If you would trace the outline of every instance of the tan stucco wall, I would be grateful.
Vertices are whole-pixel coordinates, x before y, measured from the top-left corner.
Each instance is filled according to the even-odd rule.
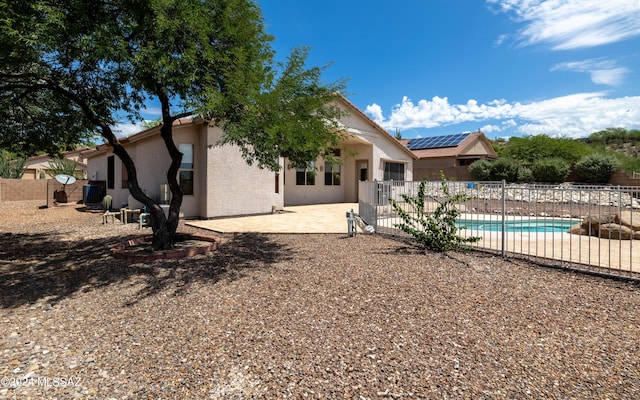
[[[296,185],[296,169],[286,166],[285,173],[285,202],[286,206],[293,205],[321,204],[341,202],[345,202],[345,191],[349,184],[348,176],[349,164],[348,159],[340,168],[341,180],[340,185],[333,185],[329,186],[325,185],[325,179],[324,161],[321,157],[316,162],[316,174],[315,185]]]
[[[359,176],[357,171],[356,160],[366,160],[369,166],[368,170],[369,180],[382,180],[384,176],[384,162],[397,162],[405,164],[405,180],[413,180],[413,158],[396,142],[385,133],[378,130],[372,123],[356,113],[350,113],[340,119],[349,134],[354,136],[345,147],[342,157],[344,161],[341,170],[341,186],[324,186],[324,170],[318,170],[315,185],[296,185],[296,169],[286,169],[285,188],[285,205],[294,205],[343,202],[357,202],[357,180]],[[324,166],[323,159],[317,159],[316,167]],[[348,152],[356,152],[356,156],[348,156]]]
[[[460,153],[461,156],[468,155],[474,155],[483,156],[485,159],[490,152],[490,151],[487,147],[486,143],[481,140],[477,140],[474,144],[475,145],[471,146],[464,151]]]
[[[149,138],[126,145],[127,151],[135,163],[140,187],[156,201],[160,200],[161,184],[167,183],[166,172],[170,165],[170,158],[163,141],[158,134]],[[113,197],[114,207],[118,207],[123,203],[128,203],[131,208],[141,208],[142,204],[130,196],[128,187],[122,187],[122,161],[114,155],[114,189],[107,188],[107,193]],[[88,158],[88,177],[92,180],[107,180],[107,158],[113,154],[109,151],[96,157]],[[174,126],[174,140],[176,144],[183,143],[200,144],[198,127],[188,126]],[[196,198],[200,193],[201,185],[194,185],[195,196],[184,196],[181,211],[181,216],[190,217],[200,216]],[[194,161],[197,165],[199,161],[196,153]],[[198,171],[193,172],[197,179]]]
[[[273,207],[283,209],[283,182],[280,176],[280,193],[275,193],[275,173],[267,170],[262,170],[255,166],[249,166],[241,156],[239,149],[229,146],[208,148],[208,144],[216,144],[222,133],[219,128],[206,127],[201,124],[189,124],[174,127],[174,140],[176,144],[194,144],[194,195],[184,195],[180,216],[186,218],[210,218],[239,215],[270,213]],[[170,164],[170,158],[163,142],[159,135],[153,135],[148,138],[126,145],[127,150],[136,164],[138,178],[141,188],[157,201],[160,200],[161,185],[167,183],[166,172]],[[142,204],[131,197],[127,188],[121,188],[122,161],[116,156],[114,168],[115,189],[107,189],[108,194],[112,195],[116,206],[127,202],[131,208],[141,208]],[[111,155],[110,151],[104,154],[90,158],[88,162],[90,179],[107,180],[107,157]]]
[[[410,181],[413,177],[413,159],[403,147],[387,134],[381,132],[372,125],[370,121],[366,120],[356,113],[350,113],[342,118],[341,121],[347,128],[347,132],[355,136],[364,143],[372,146],[370,162],[371,176],[371,180],[382,180],[384,176],[384,162],[397,162],[405,164],[405,180]],[[365,157],[356,157],[360,159]]]
[[[206,165],[209,172],[207,179],[207,196],[206,217],[211,218],[223,216],[267,213],[271,212],[273,207],[279,210],[284,206],[284,191],[282,173],[279,177],[279,193],[275,193],[276,186],[275,181],[276,173],[266,169],[260,169],[256,166],[249,166],[243,158],[239,149],[234,146],[227,145],[223,146],[215,146],[206,150]],[[219,128],[208,128],[208,142],[215,145],[223,133]]]

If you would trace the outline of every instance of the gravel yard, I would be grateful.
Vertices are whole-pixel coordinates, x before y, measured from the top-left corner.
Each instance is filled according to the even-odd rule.
[[[409,243],[379,236],[230,234],[218,251],[185,259],[135,263],[111,258],[108,248],[130,238],[151,232],[130,224],[102,225],[100,215],[80,211],[75,207],[37,208],[42,202],[0,202],[0,399],[65,399],[76,398],[117,399],[372,398],[510,398],[625,399],[640,398],[640,285],[540,267],[476,252],[443,255],[417,252]],[[181,232],[204,232],[181,224]]]

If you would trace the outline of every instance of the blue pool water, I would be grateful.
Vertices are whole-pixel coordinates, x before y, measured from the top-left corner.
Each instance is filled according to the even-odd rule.
[[[580,220],[565,220],[551,219],[539,220],[534,219],[530,220],[505,221],[505,232],[518,232],[522,233],[533,232],[566,232],[573,225]],[[464,220],[460,220],[455,224],[459,228],[465,227],[466,229],[497,232],[502,232],[502,221],[486,221]]]

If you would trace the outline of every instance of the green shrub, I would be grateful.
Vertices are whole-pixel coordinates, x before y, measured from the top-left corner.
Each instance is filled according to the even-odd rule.
[[[26,160],[19,157],[13,158],[11,154],[3,150],[0,150],[0,178],[11,179],[21,179],[24,173]]]
[[[517,175],[517,182],[526,183],[533,182],[534,180],[533,175],[531,169],[523,166],[519,166],[518,168]]]
[[[597,153],[596,153],[582,157],[575,165],[575,170],[584,182],[593,183],[607,183],[614,172],[618,169],[619,164],[615,156]]]
[[[538,182],[555,183],[560,183],[565,181],[570,172],[570,167],[569,163],[562,159],[556,158],[546,158],[536,161],[533,165],[531,169],[534,181]]]
[[[518,170],[519,166],[513,159],[507,158],[499,158],[491,163],[491,169],[490,180],[495,181],[499,181],[504,180],[508,182],[516,182],[518,177]]]
[[[486,160],[478,160],[469,165],[468,170],[469,174],[471,175],[472,179],[479,181],[487,181],[491,179],[491,163]]]
[[[413,237],[421,247],[434,251],[443,252],[462,247],[466,243],[473,243],[479,241],[481,237],[462,237],[457,234],[458,227],[454,224],[459,214],[456,203],[472,199],[464,193],[451,195],[444,174],[440,171],[440,178],[445,199],[439,203],[431,216],[425,210],[425,194],[426,178],[420,184],[416,197],[405,194],[401,195],[405,202],[413,208],[413,214],[408,212],[392,198],[391,202],[394,212],[398,214],[403,222],[393,225]]]

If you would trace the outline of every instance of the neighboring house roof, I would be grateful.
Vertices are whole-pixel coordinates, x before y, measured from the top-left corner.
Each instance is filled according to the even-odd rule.
[[[46,169],[49,167],[49,163],[53,158],[46,154],[35,156],[28,158],[25,162],[25,168],[37,168]],[[80,149],[74,150],[61,153],[63,157],[77,162],[80,169],[86,169],[85,157],[82,154],[91,148],[82,148]]]
[[[467,137],[456,145],[454,145],[447,147],[439,147],[419,149],[409,150],[419,159],[453,157],[460,158],[471,158],[475,156],[486,156],[489,158],[499,158],[489,141],[481,131],[469,133]],[[482,142],[484,145],[483,147],[485,151],[481,153],[469,152],[478,141]],[[410,147],[409,142],[414,139],[403,139],[399,141],[406,147]]]

